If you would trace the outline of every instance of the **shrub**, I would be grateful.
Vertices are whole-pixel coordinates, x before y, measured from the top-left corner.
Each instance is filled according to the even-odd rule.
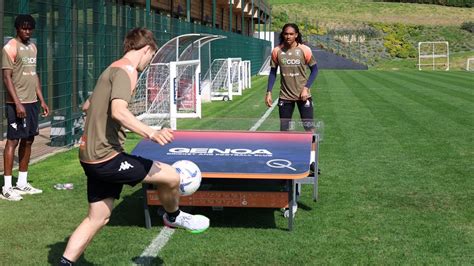
[[[474,33],[474,21],[468,21],[470,22],[466,22],[462,23],[461,28],[462,29],[472,33]]]

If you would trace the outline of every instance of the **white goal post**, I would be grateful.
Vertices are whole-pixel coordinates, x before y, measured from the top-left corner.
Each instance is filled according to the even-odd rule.
[[[423,71],[423,67],[429,66],[433,70],[439,69],[449,71],[449,43],[446,41],[430,41],[428,42],[418,42],[418,69]]]
[[[134,96],[128,107],[138,119],[150,126],[156,128],[168,127],[172,129],[177,129],[177,118],[201,118],[201,96],[199,92],[200,84],[200,60],[188,60],[184,61],[165,63],[153,63],[143,72],[137,82]]]
[[[241,72],[242,76],[243,89],[251,88],[251,61],[249,60],[245,60],[243,61],[242,62],[242,68]]]
[[[466,64],[466,70],[469,71],[474,71],[474,57],[470,58],[468,58]]]

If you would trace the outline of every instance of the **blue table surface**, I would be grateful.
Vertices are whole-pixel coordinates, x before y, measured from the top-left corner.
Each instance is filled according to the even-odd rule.
[[[309,172],[310,157],[313,137],[311,133],[293,132],[257,132],[235,131],[174,131],[174,140],[169,144],[162,146],[149,140],[143,140],[133,149],[132,154],[146,158],[170,164],[180,160],[190,160],[197,164],[201,170],[203,178],[243,178],[266,179],[297,179],[306,177]]]

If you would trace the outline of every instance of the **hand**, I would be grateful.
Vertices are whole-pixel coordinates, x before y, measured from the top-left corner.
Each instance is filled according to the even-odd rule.
[[[268,107],[271,107],[273,102],[272,97],[272,96],[271,92],[267,92],[266,96],[265,97],[265,102]]]
[[[301,92],[300,97],[300,99],[303,101],[309,100],[307,99],[311,97],[311,96],[309,92],[309,89],[306,87],[305,86]]]
[[[41,106],[43,110],[42,114],[40,115],[43,117],[45,117],[49,115],[49,109],[46,103],[44,101],[43,103],[42,101]]]
[[[25,118],[26,116],[26,111],[22,103],[17,103],[16,106],[16,114],[18,118]]]
[[[171,142],[173,139],[173,132],[171,129],[167,128],[163,128],[163,129],[158,131],[154,131],[150,137],[151,140],[161,145],[164,145]]]

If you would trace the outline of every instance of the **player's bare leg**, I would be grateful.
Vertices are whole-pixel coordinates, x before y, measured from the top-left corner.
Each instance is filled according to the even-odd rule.
[[[4,175],[8,175],[10,176],[12,175],[12,171],[14,159],[14,155],[17,145],[18,147],[19,140],[15,140],[7,139],[4,151]]]
[[[34,141],[34,137],[31,137],[27,139],[21,139],[18,153],[19,157],[19,171],[25,172],[28,171],[28,166],[30,161],[32,145]]]
[[[169,165],[155,161],[147,176],[142,182],[147,183],[156,184],[160,201],[166,212],[163,217],[164,224],[169,227],[183,228],[193,233],[199,233],[204,231],[208,228],[210,223],[207,217],[200,215],[192,215],[179,210],[179,199],[180,195],[179,191],[180,179],[179,175],[173,167]]]
[[[34,188],[27,180],[27,173],[31,155],[32,145],[34,141],[34,137],[33,136],[26,139],[21,139],[20,141],[18,154],[19,156],[19,172],[17,184],[15,189],[20,195],[29,194],[39,194],[43,192],[41,189]]]
[[[108,222],[112,212],[114,202],[114,198],[108,198],[103,200],[89,204],[89,211],[87,216],[82,222],[76,229],[71,236],[64,252],[63,257],[73,262],[77,261],[98,231],[105,226]]]
[[[180,195],[179,190],[180,178],[175,169],[169,165],[155,161],[153,165],[148,174],[143,181],[144,183],[148,183],[156,185],[158,192],[160,201],[167,212],[174,212],[178,210],[179,206],[179,199]]]
[[[1,193],[0,198],[5,199],[12,201],[18,201],[23,199],[21,195],[15,190],[12,184],[12,171],[13,167],[15,150],[18,145],[19,141],[14,139],[7,139],[4,150],[4,184],[0,192]]]

